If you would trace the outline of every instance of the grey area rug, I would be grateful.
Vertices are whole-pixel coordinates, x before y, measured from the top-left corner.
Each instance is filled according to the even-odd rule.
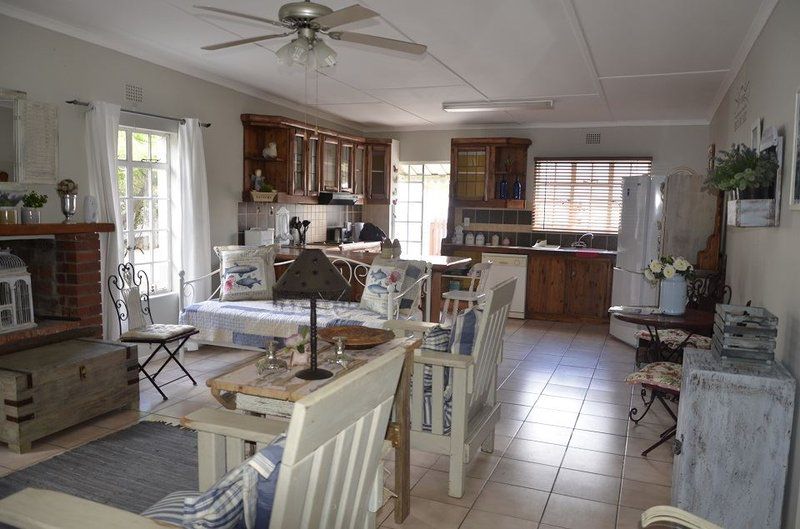
[[[42,462],[0,478],[0,499],[29,486],[58,491],[119,508],[131,512],[140,513],[169,493],[179,490],[197,490],[197,432],[161,423],[142,422]],[[0,528],[8,527],[0,523]]]

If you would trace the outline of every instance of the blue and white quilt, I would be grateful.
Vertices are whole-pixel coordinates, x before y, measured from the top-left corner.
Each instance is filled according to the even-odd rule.
[[[203,342],[263,348],[267,339],[275,339],[282,348],[286,339],[302,331],[307,331],[310,321],[310,302],[306,300],[287,300],[277,301],[269,300],[222,302],[217,299],[189,305],[180,316],[180,323],[196,327],[201,332],[192,339]],[[358,302],[317,302],[317,324],[319,328],[332,326],[353,325],[381,328],[386,319],[384,315],[360,307]]]

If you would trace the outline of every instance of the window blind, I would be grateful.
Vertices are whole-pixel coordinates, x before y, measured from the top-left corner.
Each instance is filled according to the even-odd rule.
[[[652,160],[647,158],[580,159],[548,158],[537,158],[535,162],[535,173],[532,224],[533,231],[567,231],[617,234],[620,221],[623,177],[650,174]]]

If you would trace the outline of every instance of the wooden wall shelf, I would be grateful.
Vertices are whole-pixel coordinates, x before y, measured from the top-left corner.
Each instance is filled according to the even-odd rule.
[[[72,224],[52,223],[44,223],[42,224],[0,224],[0,236],[36,236],[87,233],[98,233],[111,232],[115,231],[115,227],[113,223],[76,223]]]

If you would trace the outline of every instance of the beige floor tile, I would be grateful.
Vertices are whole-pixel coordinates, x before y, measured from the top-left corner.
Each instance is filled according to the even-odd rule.
[[[412,496],[418,497],[467,508],[471,507],[481,490],[485,481],[477,478],[467,477],[464,480],[464,495],[460,498],[453,498],[448,495],[449,476],[448,472],[443,472],[431,469],[429,469],[422,477],[413,488],[411,492]]]
[[[517,460],[504,457],[499,463],[490,477],[490,481],[531,488],[547,492],[551,490],[557,474],[558,468],[551,466]]]
[[[564,446],[521,439],[514,439],[505,453],[503,457],[558,467],[561,463],[566,448]]]
[[[617,419],[582,414],[578,417],[575,428],[581,430],[585,430],[624,436],[627,432],[628,424],[628,420]]]
[[[472,509],[460,527],[460,529],[537,529],[537,523],[534,521],[520,519],[495,513],[491,513]]]
[[[559,472],[553,489],[554,493],[617,505],[620,493],[620,478],[562,468]]]
[[[564,374],[560,373],[555,373],[549,378],[549,383],[560,385],[582,388],[588,388],[592,378]]]
[[[558,397],[554,396],[542,395],[536,402],[534,409],[541,408],[570,412],[579,412],[584,401],[578,399]]]
[[[408,517],[403,523],[399,525],[394,522],[394,517],[390,516],[383,522],[382,527],[410,529],[457,529],[466,516],[469,511],[465,508],[420,498],[414,498],[411,504],[411,511]]]
[[[522,426],[523,422],[522,420],[518,420],[502,418],[495,424],[495,433],[501,435],[512,437],[514,437],[521,426]]]
[[[90,422],[92,425],[112,430],[118,430],[126,428],[140,421],[140,418],[148,414],[133,410],[122,410],[104,415]]]
[[[640,482],[628,479],[623,479],[619,503],[620,505],[643,510],[656,505],[668,505],[671,501],[671,487],[647,483]]]
[[[570,428],[574,427],[578,414],[573,412],[567,412],[542,408],[534,408],[526,419],[526,422],[532,422]]]
[[[396,493],[395,484],[394,463],[389,462],[384,464],[385,471],[384,486],[390,490]],[[427,468],[410,465],[410,485],[412,488],[415,486],[428,470]]]
[[[494,439],[494,450],[493,455],[502,456],[505,452],[510,444],[513,438],[506,436],[495,434]]]
[[[569,444],[570,447],[578,448],[621,455],[625,455],[626,445],[626,437],[597,432],[581,430],[575,430],[572,435]]]
[[[30,466],[65,452],[65,449],[54,445],[41,442],[34,442],[31,451],[22,454],[18,454],[10,450],[4,445],[0,445],[0,467],[17,470]]]
[[[640,529],[641,515],[642,511],[640,509],[636,509],[620,506],[617,513],[617,522],[616,529]]]
[[[500,387],[500,389],[517,392],[540,393],[546,385],[544,381],[537,380],[533,380],[527,377],[511,374]]]
[[[412,448],[410,451],[412,465],[427,468],[431,468],[437,461],[440,456],[439,454],[417,450]],[[388,461],[394,460],[395,451],[391,449],[384,459]]]
[[[630,437],[628,437],[625,455],[629,457],[645,457],[640,454],[652,445],[655,440]],[[660,461],[672,464],[673,460],[673,443],[670,441],[662,444],[647,454],[646,459],[653,461]]]
[[[141,422],[154,422],[163,423],[175,426],[181,426],[181,422],[180,418],[167,416],[154,413],[155,414],[150,414],[143,418]]]
[[[575,356],[572,354],[576,351],[569,350],[562,359],[560,363],[561,366],[565,366],[591,369],[593,370],[598,361],[598,356]]]
[[[180,419],[191,413],[200,409],[209,407],[209,404],[206,402],[187,399],[176,403],[168,407],[162,408],[157,411],[157,414]]]
[[[389,519],[393,515],[395,504],[395,498],[389,498],[381,507],[376,514],[376,527],[382,527],[384,522]]]
[[[562,386],[555,384],[547,384],[542,391],[542,395],[548,395],[550,396],[582,400],[585,397],[586,389],[582,388],[567,386]]]
[[[8,475],[14,471],[10,468],[0,467],[0,477],[4,477],[4,476]]]
[[[569,442],[573,432],[572,428],[562,427],[530,422],[525,422],[515,436],[518,438],[566,446]]]
[[[611,381],[594,378],[590,384],[589,389],[593,389],[598,390],[616,392],[630,392],[631,386],[625,382],[615,381]]]
[[[631,371],[627,369],[623,370],[608,369],[596,368],[593,379],[594,380],[623,381]]]
[[[52,445],[64,448],[71,449],[102,437],[111,433],[111,430],[94,425],[89,423],[85,423],[68,429],[53,435],[47,437],[41,440]]]
[[[661,433],[667,429],[670,426],[674,425],[674,422],[669,425],[655,424],[643,422],[636,424],[631,421],[627,429],[629,437],[644,439],[654,441],[660,439]]]
[[[511,377],[522,378],[535,382],[547,383],[552,375],[554,368],[541,368],[524,363],[520,363],[512,373]]]
[[[623,476],[626,479],[667,486],[671,486],[672,478],[672,464],[658,461],[651,461],[643,458],[629,457],[625,457]]]
[[[618,391],[619,392],[611,392],[602,390],[588,389],[585,399],[589,401],[604,402],[613,404],[630,405],[630,393]]]
[[[481,479],[488,479],[500,461],[500,456],[498,455],[479,452],[467,466],[464,473],[469,477]],[[432,469],[444,472],[449,472],[449,456],[441,455]]]
[[[618,455],[570,447],[566,451],[562,467],[570,469],[606,475],[619,478],[622,474],[623,457]]]
[[[524,421],[527,416],[533,407],[507,403],[501,403],[501,417],[509,419],[518,420]]]
[[[505,402],[527,406],[533,406],[539,395],[538,393],[531,393],[501,389],[497,391],[497,400],[501,402]]]
[[[484,488],[474,506],[475,509],[538,522],[541,517],[548,498],[548,493],[528,488],[489,481]]]
[[[552,494],[549,498],[542,522],[546,524],[554,525],[568,529],[614,529],[616,517],[616,506],[584,499]]]
[[[584,401],[583,407],[581,409],[581,414],[598,416],[624,420],[628,420],[628,415],[630,410],[629,406],[623,405],[592,401]]]
[[[563,358],[561,362],[554,374],[557,375],[562,375],[578,377],[589,378],[590,380],[593,375],[594,371],[593,367],[577,367],[563,364]]]

